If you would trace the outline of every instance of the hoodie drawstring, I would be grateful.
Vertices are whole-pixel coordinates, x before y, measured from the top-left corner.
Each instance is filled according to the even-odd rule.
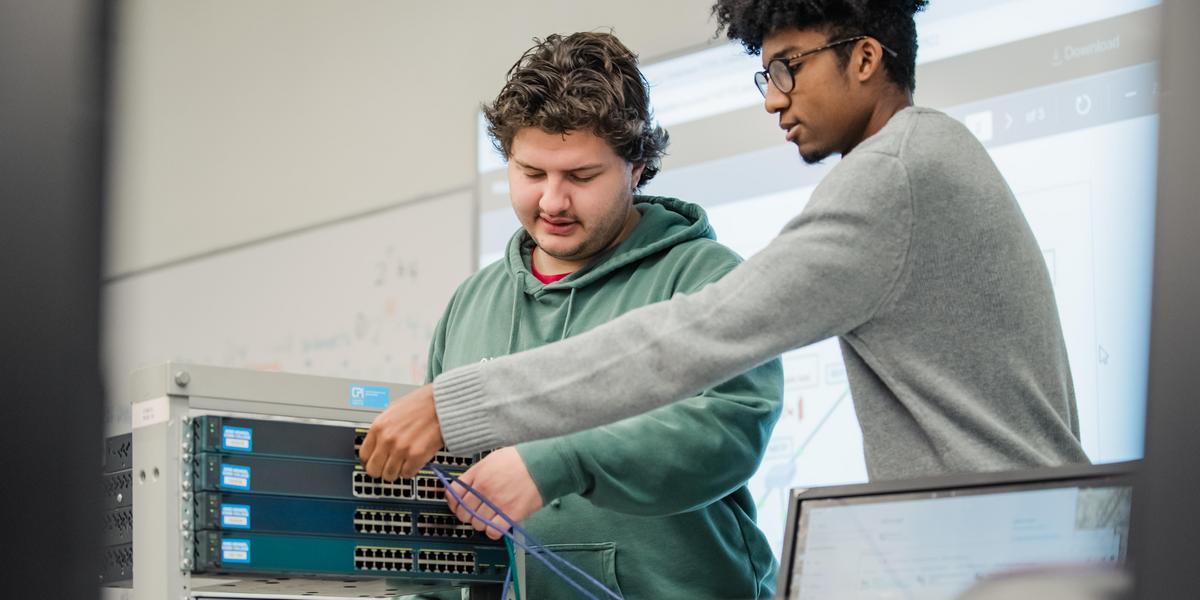
[[[560,341],[566,337],[571,316],[572,316],[573,302],[577,289],[578,288],[572,287],[569,295],[566,316],[560,336]]]
[[[515,346],[518,323],[519,304],[521,299],[524,279],[524,272],[518,272],[517,277],[513,277],[514,287],[511,314],[509,339],[507,345],[507,354],[513,354],[516,350]]]

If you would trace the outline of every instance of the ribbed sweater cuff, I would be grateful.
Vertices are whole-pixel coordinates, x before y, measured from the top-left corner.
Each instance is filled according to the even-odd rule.
[[[437,377],[433,383],[435,404],[446,448],[454,454],[468,454],[496,448],[501,445],[495,431],[492,420],[485,409],[485,401],[480,370],[484,363],[476,363],[446,372]]]

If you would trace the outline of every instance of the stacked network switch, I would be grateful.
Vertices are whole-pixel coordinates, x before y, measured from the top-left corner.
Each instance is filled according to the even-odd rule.
[[[361,428],[207,415],[191,419],[193,444],[191,485],[194,511],[195,573],[256,574],[327,577],[364,576],[403,579],[410,583],[461,584],[502,582],[508,563],[505,547],[457,520],[447,509],[440,480],[431,472],[389,483],[366,475],[356,457],[366,431]],[[474,459],[441,453],[432,461],[452,476],[470,467]]]

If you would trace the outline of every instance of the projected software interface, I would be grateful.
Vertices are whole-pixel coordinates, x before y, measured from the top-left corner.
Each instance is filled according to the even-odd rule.
[[[964,0],[934,3],[918,19],[919,43],[916,104],[940,109],[964,123],[988,149],[1014,192],[1039,242],[1054,285],[1078,403],[1083,446],[1094,463],[1141,458],[1148,348],[1157,139],[1157,69],[1160,8],[1157,0]],[[804,165],[777,125],[777,116],[767,114],[751,79],[761,62],[734,45],[723,45],[645,66],[656,117],[672,136],[663,170],[643,191],[703,205],[721,241],[745,257],[758,252],[803,208],[814,188],[836,162],[836,157],[816,166]],[[859,431],[838,344],[831,339],[784,354],[785,406],[759,471],[749,483],[759,509],[759,523],[780,554],[789,489],[865,481],[866,475]],[[509,205],[505,166],[480,129],[479,171],[481,267],[499,258],[509,237],[520,227]]]
[[[1121,563],[1126,551],[1132,489],[1123,485],[1028,490],[956,492],[951,497],[930,493],[803,501],[787,598],[791,600],[916,598],[935,600],[954,598],[985,577],[1059,565]]]

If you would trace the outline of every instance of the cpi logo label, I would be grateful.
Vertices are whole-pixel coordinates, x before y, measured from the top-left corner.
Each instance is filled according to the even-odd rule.
[[[350,406],[355,407],[376,408],[381,409],[386,408],[390,400],[390,389],[385,386],[371,386],[355,384],[350,386],[349,402]]]

